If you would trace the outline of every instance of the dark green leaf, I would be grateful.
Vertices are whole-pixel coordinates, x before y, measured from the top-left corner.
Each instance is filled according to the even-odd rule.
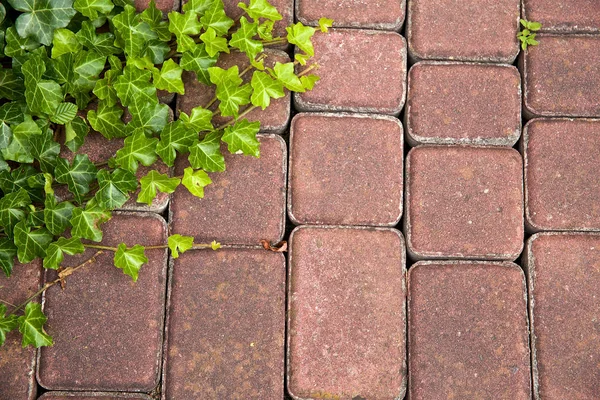
[[[33,142],[36,136],[42,135],[42,132],[37,124],[32,119],[30,116],[26,116],[26,119],[21,123],[12,129],[12,139],[7,147],[2,149],[1,152],[4,159],[24,163],[32,163],[34,159],[32,152]]]
[[[23,79],[19,76],[15,74],[13,70],[9,69],[0,69],[0,99],[5,99],[14,100],[22,98],[25,89]]]
[[[47,247],[52,242],[53,236],[46,228],[37,229],[32,231],[25,220],[22,220],[14,226],[14,241],[17,248],[17,255],[20,263],[25,264],[30,262],[38,257],[43,258],[46,254]]]
[[[24,220],[26,214],[24,208],[31,204],[31,200],[26,190],[20,188],[18,191],[5,194],[0,200],[0,224],[8,235],[12,237],[13,228],[19,221]]]
[[[33,137],[32,144],[32,148],[31,152],[34,157],[39,163],[41,171],[50,173],[54,171],[56,160],[60,152],[60,145],[53,140],[52,131],[47,131],[44,133]]]
[[[65,123],[65,144],[72,152],[76,152],[83,143],[89,131],[89,127],[81,117],[75,117],[73,121]]]
[[[14,260],[17,254],[17,249],[12,240],[8,238],[0,238],[0,267],[7,277],[10,277],[14,266]]]
[[[85,154],[76,154],[71,165],[69,165],[68,161],[62,158],[57,159],[55,171],[55,178],[60,183],[67,184],[70,192],[73,194],[77,202],[81,203],[83,200],[83,196],[90,191],[90,183],[96,179],[97,169]]]
[[[108,32],[98,35],[94,26],[90,22],[84,21],[79,32],[76,34],[79,41],[82,45],[102,56],[107,56],[122,53],[121,49],[114,46],[115,37],[112,33]]]
[[[50,244],[47,251],[46,256],[43,260],[43,268],[57,270],[64,259],[64,254],[73,255],[83,253],[85,250],[80,238],[74,237],[68,239],[64,237],[60,237],[57,241]]]
[[[135,8],[130,5],[126,5],[123,12],[111,19],[118,35],[117,38],[123,43],[126,54],[130,57],[138,57],[142,55],[146,42],[158,38],[157,34],[153,32],[149,25],[141,19],[140,15],[136,13]]]
[[[74,208],[73,204],[67,201],[58,203],[53,195],[48,195],[45,200],[44,215],[44,221],[48,230],[54,235],[60,235],[70,226],[69,222],[72,216],[72,212]]]
[[[84,210],[80,208],[74,208],[72,212],[72,217],[70,221],[72,227],[71,231],[72,235],[97,242],[101,241],[103,236],[102,232],[99,228],[99,225],[107,221],[111,218],[111,212],[103,210],[96,204],[90,201]]]
[[[18,318],[19,331],[22,333],[22,346],[32,345],[37,348],[44,346],[53,346],[53,339],[45,332],[43,326],[47,320],[46,316],[43,314],[40,303],[30,302],[26,306],[24,314]]]
[[[159,40],[153,40],[148,43],[144,54],[151,59],[153,64],[162,64],[165,60],[165,58],[170,51],[170,47],[164,42]]]
[[[125,139],[123,148],[117,151],[115,160],[117,164],[123,168],[135,173],[138,167],[138,162],[142,163],[145,166],[150,166],[157,160],[156,149],[155,151],[158,139],[154,138],[147,138],[143,132],[138,131]]]
[[[51,45],[55,29],[66,27],[76,12],[73,8],[73,0],[8,0],[11,5],[15,10],[23,12],[16,20],[15,25],[17,31],[21,37],[30,37],[47,46]]]
[[[56,81],[42,79],[42,76],[46,70],[43,60],[39,57],[32,57],[22,65],[22,70],[25,80],[25,95],[29,109],[34,115],[48,115],[52,114],[63,100],[63,94],[60,86]]]
[[[136,176],[131,173],[131,172],[118,168],[111,173],[107,170],[100,170],[98,173],[98,180],[99,188],[95,196],[95,198],[99,206],[105,209],[113,209],[120,208],[129,198],[129,192],[136,190],[138,186]]]
[[[128,107],[132,115],[132,121],[127,125],[134,129],[140,129],[149,134],[161,132],[167,124],[169,115],[169,108],[166,104],[158,103],[159,104],[147,105],[138,110],[136,106]]]
[[[6,334],[12,331],[18,327],[18,318],[15,314],[6,315],[7,309],[4,304],[0,304],[0,346],[4,345],[6,338]]]
[[[5,194],[15,192],[21,189],[25,189],[28,193],[33,202],[43,202],[42,192],[40,189],[44,185],[38,186],[37,185],[31,186],[32,179],[40,175],[38,170],[29,165],[22,165],[10,172],[6,171],[0,171],[0,188]]]
[[[122,75],[116,79],[114,86],[118,96],[124,106],[128,106],[132,104],[139,103],[141,104],[150,103],[154,104],[158,102],[156,94],[156,89],[150,82],[152,75],[150,71],[143,71],[131,65],[127,65],[124,70]]]
[[[173,166],[177,150],[181,153],[187,152],[189,147],[194,143],[198,136],[198,132],[186,126],[182,120],[178,120],[168,124],[163,130],[160,135],[160,140],[156,148],[156,152],[168,166]]]
[[[91,110],[88,113],[87,117],[90,124],[93,129],[101,134],[108,139],[119,137],[124,137],[127,135],[128,131],[124,123],[121,118],[123,114],[123,110],[117,105],[111,105],[104,101],[100,101],[98,107],[97,111]]]

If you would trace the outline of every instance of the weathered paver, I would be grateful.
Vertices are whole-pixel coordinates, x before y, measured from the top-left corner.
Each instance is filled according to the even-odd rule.
[[[398,33],[369,30],[347,29],[330,29],[328,34],[318,34],[313,37],[315,56],[308,64],[316,63],[320,66],[315,72],[321,79],[312,90],[304,93],[294,93],[294,100],[297,109],[301,111],[336,111],[365,112],[398,115],[404,104],[406,88],[406,41]],[[308,67],[297,67],[299,72]]]
[[[580,233],[541,233],[533,236],[527,244],[525,261],[529,287],[529,303],[531,319],[531,343],[533,354],[533,385],[535,399],[570,399],[587,400],[598,399],[600,395],[600,319],[600,295],[598,291],[600,284],[600,235]]]
[[[225,157],[226,171],[210,174],[213,183],[205,188],[205,197],[201,199],[191,195],[187,189],[180,187],[173,194],[170,207],[170,222],[173,233],[195,236],[197,243],[215,240],[227,244],[259,245],[262,239],[276,242],[282,239],[285,231],[285,197],[287,165],[287,152],[285,143],[282,138],[276,135],[256,135],[261,144],[261,153],[259,158],[234,154],[230,154],[224,145],[221,150]],[[175,174],[180,175],[189,164],[187,158],[179,157],[175,164]]]
[[[479,63],[441,62],[421,62],[414,65],[409,71],[406,109],[404,114],[407,138],[412,145],[425,144],[465,144],[513,146],[520,137],[521,125],[521,84],[519,72],[514,66]]]
[[[288,351],[287,380],[288,390],[294,399],[367,399],[390,400],[403,398],[406,387],[406,367],[405,262],[404,241],[399,231],[387,228],[313,227],[302,226],[293,231],[290,238],[288,308]]]
[[[522,147],[525,169],[525,219],[529,231],[555,230],[600,230],[600,181],[597,176],[600,166],[600,120],[584,119],[553,119],[543,118],[532,120],[525,126]]]
[[[113,266],[113,253],[108,251],[98,256],[96,262],[83,268],[68,278],[64,291],[57,285],[46,291],[44,310],[48,318],[46,330],[54,339],[54,346],[41,349],[38,364],[38,382],[47,389],[62,390],[151,391],[158,383],[161,356],[166,285],[167,253],[166,249],[152,249],[145,252],[149,262],[143,266],[135,283],[119,269]],[[166,244],[168,226],[161,217],[153,213],[113,213],[113,218],[103,225],[104,237],[102,244],[108,246],[116,246],[122,242],[131,247],[135,244],[148,245]],[[96,253],[93,249],[88,249],[84,255],[66,258],[64,265],[76,266]],[[57,274],[49,269],[46,273],[46,280],[54,279]]]
[[[537,39],[541,45],[530,47],[520,56],[520,67],[523,78],[524,96],[524,114],[529,118],[537,116],[558,117],[600,117],[600,98],[597,94],[597,89],[600,85],[600,35],[566,35],[538,34]]]
[[[38,399],[41,400],[114,400],[129,399],[148,400],[152,400],[150,396],[144,394],[126,393],[91,392],[47,392]]]
[[[178,10],[180,5],[180,0],[154,0],[156,7],[166,15],[169,12]],[[134,0],[134,4],[138,12],[144,11],[149,5],[152,0]]]
[[[342,2],[334,0],[296,0],[296,15],[298,20],[307,25],[318,26],[319,19],[323,17],[329,18],[334,20],[333,26],[338,27],[365,28],[371,29],[399,31],[403,25],[405,13],[406,0],[381,0],[369,1],[368,3],[357,1],[348,1]]]
[[[303,113],[295,116],[292,122],[290,137],[290,151],[288,211],[291,220],[297,224],[326,224],[395,226],[402,215],[403,177],[403,129],[398,119],[389,116],[353,114]]]
[[[600,8],[595,0],[572,0],[568,1],[540,0],[522,0],[523,15],[525,19],[542,23],[541,32],[572,33],[596,33],[600,31]]]
[[[522,158],[513,148],[461,146],[421,146],[412,149],[407,156],[406,168],[405,219],[404,224],[408,252],[414,259],[439,258],[454,258],[515,260],[521,252],[524,238]]]
[[[32,400],[36,398],[37,386],[35,379],[35,363],[36,349],[31,346],[23,348],[21,344],[21,333],[14,331],[6,335],[6,341],[0,349],[0,398],[14,400]],[[0,299],[16,306],[23,302],[38,291],[41,286],[41,262],[35,262],[25,265],[15,262],[11,277],[7,278],[3,272],[0,278]],[[13,309],[12,305],[6,305],[8,313]],[[40,298],[34,301],[40,302]]]
[[[408,274],[408,320],[409,396],[411,400],[452,399],[529,400],[531,396],[530,375],[530,356],[528,344],[528,322],[525,277],[520,267],[512,263],[496,263],[453,261],[419,262],[411,267]]]
[[[283,255],[262,250],[236,249],[222,249],[216,252],[210,251],[188,251],[172,262],[170,295],[165,368],[163,372],[163,399],[201,399],[212,400],[229,399],[236,400],[249,399],[282,400],[284,390],[285,272],[285,261]]]
[[[429,59],[512,63],[520,51],[516,37],[519,28],[520,0],[463,0],[459,2],[452,0],[408,0],[406,31],[409,55],[414,61]]]
[[[258,108],[250,112],[244,117],[250,121],[261,121],[261,132],[270,133],[283,133],[287,126],[290,116],[291,94],[286,89],[286,95],[278,99],[272,99],[269,107],[264,110]],[[185,112],[189,114],[194,107],[203,106],[207,105],[213,98],[215,94],[215,87],[206,85],[197,80],[195,73],[189,72],[184,72],[182,76],[185,86],[186,94],[177,96],[177,110]],[[249,61],[245,53],[235,52],[228,54],[222,54],[219,59],[216,65],[222,68],[227,69],[235,65],[238,66],[240,73],[249,65]],[[265,51],[268,56],[264,64],[269,67],[273,67],[276,62],[285,63],[290,61],[289,56],[282,51],[269,49]],[[213,120],[216,126],[231,120],[231,117],[226,117],[216,116]],[[243,77],[244,83],[249,83],[252,76],[252,72],[248,72]],[[215,103],[210,110],[216,110],[218,103]]]

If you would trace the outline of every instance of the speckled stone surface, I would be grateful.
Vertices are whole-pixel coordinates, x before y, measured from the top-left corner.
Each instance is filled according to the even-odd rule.
[[[334,20],[333,26],[338,27],[367,28],[371,29],[399,31],[403,25],[405,13],[406,0],[369,0],[371,1],[359,0],[340,1],[332,0],[298,0],[295,2],[296,8],[296,16],[298,20],[306,25],[318,26],[319,19],[323,17],[329,18]]]
[[[36,349],[31,346],[23,348],[21,344],[21,333],[14,331],[6,335],[6,341],[0,349],[0,398],[10,400],[32,400],[36,398],[37,386],[35,379],[35,363]],[[3,272],[0,278],[0,299],[15,305],[21,304],[28,298],[39,290],[41,286],[41,262],[34,262],[25,265],[15,262],[11,277],[7,278]],[[7,305],[7,312],[11,311],[13,307]],[[34,300],[39,303],[40,299]]]
[[[65,291],[58,284],[46,291],[44,311],[48,318],[46,330],[54,339],[54,346],[41,349],[38,364],[38,382],[47,389],[62,390],[152,391],[158,383],[162,344],[167,264],[167,250],[154,249],[144,252],[150,261],[143,266],[135,283],[119,269],[114,267],[112,251],[99,255],[95,264],[89,265],[67,278]],[[104,238],[102,245],[115,246],[123,242],[130,246],[135,244],[154,245],[166,243],[167,225],[161,217],[152,213],[113,213],[113,218],[103,225]],[[76,257],[65,257],[64,265],[74,266],[88,259],[96,252],[89,248],[84,254]],[[56,277],[56,272],[48,270],[45,278],[50,281]]]
[[[283,255],[262,250],[236,249],[223,249],[215,252],[211,250],[187,252],[172,262],[171,281],[165,368],[163,375],[163,399],[196,399],[217,400],[226,399],[239,400],[252,399],[279,400],[283,399],[284,363],[285,300],[285,261]]]
[[[368,399],[387,400],[402,399],[406,389],[406,365],[405,264],[404,241],[399,231],[387,228],[305,227],[295,228],[290,239],[288,290],[288,349],[287,380],[288,390],[294,399],[328,399],[347,400]]]
[[[526,247],[527,255],[524,259],[528,276],[530,313],[532,326],[531,341],[533,352],[533,381],[535,399],[567,399],[590,400],[597,399],[600,395],[600,319],[600,295],[598,291],[600,284],[600,234],[556,233],[542,233],[532,236]]]
[[[283,238],[285,227],[285,198],[287,162],[287,152],[285,143],[281,137],[274,135],[256,135],[261,144],[260,158],[231,154],[224,145],[221,150],[225,157],[227,171],[209,174],[213,182],[204,189],[205,197],[201,199],[191,195],[187,189],[180,187],[173,194],[170,207],[170,221],[173,233],[195,236],[197,243],[215,240],[225,244],[234,244],[259,245],[262,239],[277,242]],[[182,174],[185,167],[189,166],[187,158],[179,157],[175,164],[175,175]]]
[[[276,22],[274,26],[273,37],[285,37],[287,34],[285,28],[294,23],[294,0],[269,0],[269,3],[273,5],[282,16],[282,20]],[[247,19],[249,17],[238,7],[238,3],[243,2],[249,4],[249,0],[223,0],[226,14],[232,19],[237,20],[240,16],[245,15]],[[277,48],[282,46],[268,46],[271,48]],[[283,47],[288,47],[285,44]],[[236,28],[234,27],[232,33]]]
[[[41,400],[115,400],[128,399],[147,400],[152,400],[150,396],[144,394],[124,393],[93,392],[47,392],[38,399]]]
[[[419,62],[411,68],[408,75],[408,89],[406,109],[404,114],[407,138],[411,145],[426,144],[465,144],[513,146],[520,137],[521,127],[521,82],[519,72],[515,66],[477,63],[437,62]]]
[[[180,6],[180,0],[154,0],[157,8],[163,12],[166,15],[168,12],[178,10]],[[142,12],[147,8],[151,1],[152,0],[134,0],[134,4],[138,12]]]
[[[245,118],[251,121],[261,121],[261,132],[270,133],[282,133],[287,126],[290,116],[291,94],[286,89],[286,95],[279,99],[272,99],[269,107],[264,110],[258,108],[248,113]],[[177,112],[182,111],[189,114],[194,107],[204,106],[210,102],[214,96],[215,92],[214,86],[208,86],[198,81],[195,74],[191,72],[184,72],[182,76],[185,86],[186,94],[177,96]],[[229,54],[222,54],[216,65],[222,68],[227,69],[235,65],[239,67],[240,73],[250,64],[247,57],[244,53],[234,52]],[[282,51],[268,49],[265,53],[269,55],[264,64],[269,67],[273,67],[276,62],[285,63],[290,61],[289,56]],[[215,125],[219,125],[231,120],[231,117],[226,117],[216,116],[214,120]],[[243,77],[244,83],[249,83],[252,76],[252,72],[248,72]],[[218,109],[218,102],[210,108],[214,110]],[[244,110],[245,106],[240,109]]]
[[[544,118],[531,120],[525,127],[523,139],[521,143],[525,166],[525,215],[527,227],[530,231],[553,230],[600,230],[600,180],[597,175],[600,168],[600,120],[582,119],[551,119]]]
[[[405,228],[408,252],[414,258],[457,258],[515,260],[521,252],[524,237],[522,160],[520,154],[512,148],[459,146],[421,146],[410,150],[406,161]]]
[[[295,224],[326,224],[395,226],[402,215],[403,173],[403,134],[401,122],[394,117],[358,114],[339,114],[303,113],[295,116],[292,122],[290,137],[290,153],[288,203],[288,215]]]
[[[367,112],[396,115],[400,112],[404,104],[406,88],[406,41],[398,33],[369,30],[347,29],[330,29],[328,34],[315,34],[312,40],[315,48],[315,56],[308,64],[315,62],[320,66],[315,73],[322,78],[311,91],[293,94],[296,108],[301,111],[334,111]],[[297,70],[302,70],[307,67],[302,67]]]
[[[598,96],[598,87],[600,87],[600,35],[561,35],[541,34],[536,37],[541,45],[530,47],[520,56],[520,67],[523,78],[524,92],[524,112],[528,118],[537,116],[558,117],[600,117],[600,96]]]
[[[410,400],[454,399],[527,400],[531,399],[530,358],[528,343],[528,321],[525,277],[520,267],[512,263],[495,263],[452,261],[430,262],[418,262],[410,268],[408,275],[408,304],[409,394]]]
[[[536,21],[542,23],[542,27],[541,31],[547,32],[566,33],[595,33],[600,31],[600,9],[596,0],[574,0],[566,1],[544,0],[522,0],[522,7],[524,18],[530,21]]]

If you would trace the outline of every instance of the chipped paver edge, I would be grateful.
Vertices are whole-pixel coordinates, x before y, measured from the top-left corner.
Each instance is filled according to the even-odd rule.
[[[288,168],[287,191],[287,213],[292,223],[298,226],[303,225],[334,226],[318,220],[312,221],[301,221],[294,215],[292,193],[293,177],[292,173],[293,163],[293,140],[295,129],[295,120],[304,117],[348,118],[372,119],[385,120],[398,124],[400,131],[400,137],[402,152],[404,149],[404,144],[402,140],[404,130],[401,121],[396,117],[383,114],[371,114],[343,112],[339,113],[327,112],[316,112],[312,113],[300,112],[293,117],[290,124],[289,137],[289,147],[288,151],[289,155]],[[348,226],[383,227],[395,227],[400,221],[402,217],[404,209],[404,190],[402,190],[399,208],[399,214],[396,219],[388,223],[347,225]],[[404,163],[402,163],[402,175],[404,175]]]
[[[406,394],[408,385],[408,371],[407,367],[408,357],[407,335],[408,333],[407,296],[408,292],[407,283],[407,270],[406,243],[401,231],[395,228],[383,227],[350,226],[346,225],[324,225],[320,226],[308,225],[302,225],[295,228],[290,234],[288,243],[286,299],[286,334],[285,341],[286,345],[285,362],[285,389],[292,399],[297,400],[315,400],[310,397],[301,397],[292,392],[289,386],[289,381],[291,374],[291,332],[291,318],[292,284],[293,256],[292,245],[293,247],[293,238],[296,232],[306,229],[334,230],[338,229],[392,232],[396,234],[399,239],[401,252],[401,259],[402,289],[404,293],[404,307],[402,307],[402,314],[404,319],[403,332],[403,336],[405,343],[404,349],[405,355],[400,371],[405,371],[400,387],[400,393],[393,400],[402,400]]]
[[[55,396],[58,397],[100,397],[119,396],[115,398],[124,399],[132,399],[149,400],[153,400],[150,396],[144,393],[131,393],[123,392],[125,393],[113,392],[99,392],[59,391],[49,391],[42,395],[38,400],[52,400]]]

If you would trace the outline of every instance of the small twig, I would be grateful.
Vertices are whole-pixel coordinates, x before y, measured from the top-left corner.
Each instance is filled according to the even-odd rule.
[[[237,118],[231,120],[217,127],[215,130],[220,130],[235,123],[235,122],[239,120],[258,107],[253,105],[247,108],[241,113],[239,114]]]

